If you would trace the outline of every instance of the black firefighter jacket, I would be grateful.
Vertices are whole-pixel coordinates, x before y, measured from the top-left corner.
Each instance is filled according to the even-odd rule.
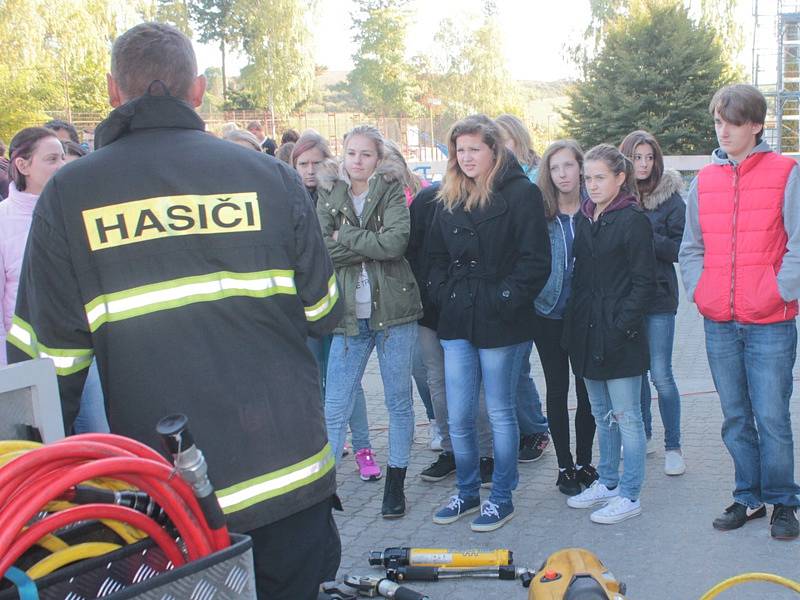
[[[461,203],[450,212],[439,202],[429,234],[430,270],[428,276],[428,298],[439,311],[438,330],[440,339],[466,339],[479,348],[496,348],[520,343],[532,339],[535,320],[534,300],[546,283],[550,272],[550,245],[544,213],[541,192],[525,175],[518,163],[507,151],[503,167],[498,174],[488,206],[467,212]]]
[[[652,228],[642,210],[635,205],[610,212],[604,212],[595,223],[582,214],[577,215],[574,247],[575,262],[572,283],[572,292],[567,306],[563,339],[576,375],[591,379],[602,380],[630,377],[641,374],[649,368],[649,350],[642,319],[655,292],[655,263]]]
[[[295,172],[277,160],[208,135],[200,118],[189,105],[172,97],[143,95],[114,110],[97,129],[98,150],[59,171],[46,187],[36,207],[21,276],[17,309],[8,345],[11,361],[52,356],[57,368],[65,424],[69,429],[77,413],[84,380],[93,356],[97,361],[112,431],[160,447],[154,428],[161,417],[178,412],[188,415],[190,428],[209,465],[209,474],[233,530],[250,530],[286,517],[329,498],[335,491],[334,458],[327,443],[316,363],[306,344],[307,335],[327,335],[341,317],[333,270],[310,199]]]

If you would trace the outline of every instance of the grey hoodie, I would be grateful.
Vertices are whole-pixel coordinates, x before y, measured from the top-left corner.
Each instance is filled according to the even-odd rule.
[[[783,211],[783,220],[788,239],[781,267],[777,275],[778,289],[783,300],[787,302],[800,298],[800,171],[796,165],[790,173],[784,192]],[[705,250],[698,210],[698,177],[695,177],[689,189],[687,201],[685,229],[679,253],[679,261],[682,279],[688,296],[694,302],[694,293],[702,273]],[[720,147],[712,153],[712,164],[719,165],[736,164]],[[772,151],[767,143],[762,141],[748,155]]]

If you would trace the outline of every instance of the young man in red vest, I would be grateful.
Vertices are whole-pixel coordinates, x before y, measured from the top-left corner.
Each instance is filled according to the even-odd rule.
[[[707,356],[724,415],[722,437],[735,463],[734,502],[712,524],[717,530],[736,530],[748,521],[766,515],[765,503],[774,505],[771,521],[771,536],[777,539],[798,538],[797,507],[800,503],[800,488],[794,480],[794,455],[790,408],[797,340],[795,321],[800,293],[800,170],[795,160],[774,153],[762,139],[767,106],[764,96],[750,85],[730,85],[719,90],[709,104],[720,146],[712,153],[712,163],[701,170],[689,189],[686,226],[678,260],[686,290],[704,317]]]

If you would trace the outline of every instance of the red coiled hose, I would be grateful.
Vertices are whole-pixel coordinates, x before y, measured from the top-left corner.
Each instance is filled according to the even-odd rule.
[[[33,544],[44,535],[68,524],[89,519],[117,519],[145,531],[177,567],[187,560],[171,536],[149,517],[129,508],[114,505],[91,504],[70,509],[53,514],[23,531],[23,527],[50,502],[58,499],[75,485],[103,476],[127,482],[149,495],[167,514],[183,542],[188,560],[195,560],[228,546],[230,542],[226,527],[210,529],[190,486],[174,471],[172,465],[153,449],[132,439],[110,434],[84,434],[66,439],[25,453],[0,468],[0,577]]]

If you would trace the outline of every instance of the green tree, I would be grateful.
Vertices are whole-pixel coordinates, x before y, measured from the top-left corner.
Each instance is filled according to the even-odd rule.
[[[738,0],[701,0],[702,16],[702,21],[712,27],[716,32],[716,36],[722,45],[723,58],[728,65],[728,71],[731,79],[743,79],[744,69],[742,65],[737,63],[737,57],[744,46],[744,34],[742,25],[738,21],[736,13]]]
[[[243,32],[243,49],[248,58],[248,65],[241,70],[240,77],[241,90],[258,106],[269,108],[271,112],[284,114],[296,110],[312,96],[314,86],[315,66],[313,58],[313,50],[310,45],[311,37],[305,22],[305,10],[299,0],[262,0],[251,6],[251,10],[242,14]]]
[[[409,0],[358,0],[358,11],[354,16],[354,40],[359,46],[353,57],[354,67],[348,78],[349,87],[364,111],[387,115],[412,114],[421,108],[414,100],[417,93],[411,69],[405,59],[407,19],[406,8]]]
[[[226,62],[228,53],[239,48],[243,38],[242,34],[244,27],[242,15],[255,2],[259,0],[196,0],[189,5],[189,13],[198,35],[198,41],[202,43],[219,43],[221,58],[222,84],[223,97],[227,98],[227,83]]]
[[[486,5],[483,19],[473,26],[463,20],[457,23],[450,19],[443,20],[434,37],[440,52],[434,56],[417,56],[412,60],[417,69],[420,88],[425,90],[425,95],[441,98],[447,117],[460,118],[467,114],[478,112],[494,115],[504,112],[520,112],[521,98],[518,86],[509,76],[503,52],[502,37],[495,17],[491,11],[492,6]]]
[[[7,139],[22,127],[38,124],[49,119],[45,111],[65,111],[68,117],[72,112],[104,112],[108,110],[105,75],[108,70],[109,47],[116,34],[120,5],[110,0],[67,0],[54,4],[40,0],[0,0],[0,11],[5,16],[0,22],[0,37],[3,41],[4,51],[0,55],[0,105],[4,106],[0,114],[0,136]]]
[[[626,134],[635,129],[645,129],[656,135],[665,153],[703,154],[711,150],[715,139],[712,121],[707,112],[708,103],[715,90],[727,82],[722,50],[711,27],[692,20],[687,11],[677,0],[667,3],[654,0],[644,0],[623,17],[619,17],[609,23],[603,47],[595,59],[587,63],[584,78],[569,91],[569,105],[562,113],[566,132],[587,147],[603,142],[618,144]]]
[[[184,32],[187,36],[192,37],[193,33],[191,25],[192,14],[190,10],[190,3],[186,0],[140,0],[140,4],[137,8],[138,15],[144,20],[151,21],[155,21],[172,25]]]

